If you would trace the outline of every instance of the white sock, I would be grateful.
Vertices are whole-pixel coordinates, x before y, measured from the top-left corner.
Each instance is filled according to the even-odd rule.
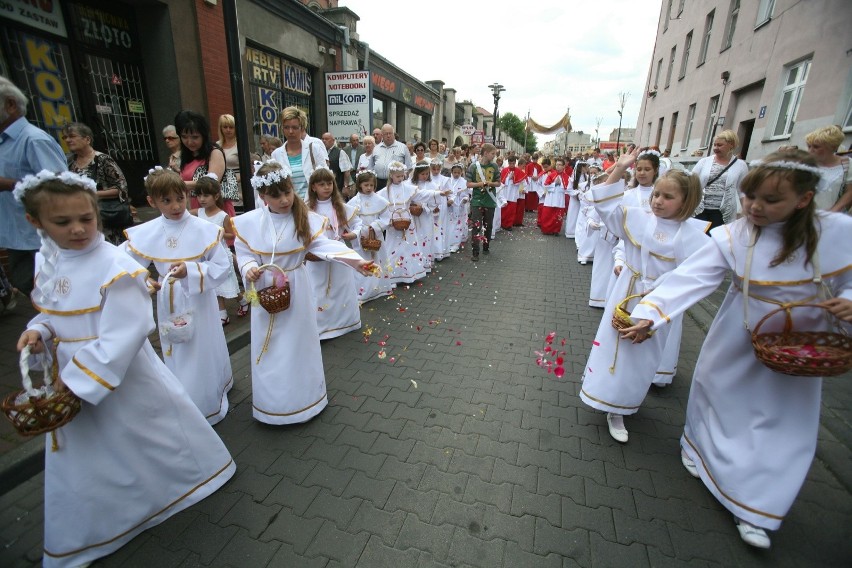
[[[619,414],[609,413],[610,421],[614,428],[619,429],[625,429],[624,422],[624,416]]]

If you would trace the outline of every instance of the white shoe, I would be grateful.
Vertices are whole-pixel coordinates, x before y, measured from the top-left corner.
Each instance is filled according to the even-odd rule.
[[[735,518],[736,525],[742,540],[751,546],[762,549],[770,549],[770,540],[765,530],[750,524],[740,519]]]
[[[682,450],[681,455],[681,460],[683,465],[690,475],[696,478],[699,478],[699,473],[695,462],[688,457]]]
[[[613,439],[621,443],[626,443],[628,440],[628,431],[623,426],[623,417],[622,420],[622,427],[616,427],[613,423],[613,419],[614,415],[611,413],[607,413],[606,417],[609,433]]]

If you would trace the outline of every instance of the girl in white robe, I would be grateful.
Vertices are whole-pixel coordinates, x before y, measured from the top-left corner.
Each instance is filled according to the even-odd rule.
[[[260,193],[267,206],[246,213],[234,219],[235,241],[238,263],[250,297],[254,300],[251,312],[251,357],[253,417],[259,421],[275,425],[298,423],[310,420],[325,408],[328,402],[316,316],[316,307],[311,280],[304,265],[306,254],[310,252],[323,260],[342,262],[364,273],[371,264],[339,241],[326,238],[326,223],[324,218],[308,210],[303,200],[295,193],[287,171],[277,162],[271,161],[264,164],[252,179],[252,184]],[[273,285],[281,288],[286,282],[290,289],[290,304],[288,309],[272,314],[256,302],[255,293]],[[282,270],[260,268],[273,263]]]
[[[430,165],[422,161],[415,166],[412,175],[412,182],[417,188],[416,196],[419,204],[424,208],[421,215],[412,217],[414,222],[419,239],[418,243],[422,250],[425,268],[430,272],[433,262],[443,259],[440,240],[440,228],[437,223],[441,213],[441,202],[446,200],[431,179]]]
[[[442,162],[437,160],[433,160],[430,164],[430,172],[433,188],[441,194],[436,198],[439,210],[434,216],[435,234],[436,255],[435,259],[439,261],[447,258],[450,254],[450,213],[452,193],[448,186],[449,178],[441,174]]]
[[[608,229],[593,206],[588,215],[590,229],[599,233],[596,243],[594,253],[595,262],[593,264],[589,297],[589,307],[604,308],[609,297],[608,288],[610,277],[614,275],[615,260],[614,255],[614,248],[618,242],[618,237]],[[608,176],[601,173],[596,176],[593,182],[597,185],[604,182]]]
[[[48,568],[82,566],[117,550],[137,535],[209,496],[233,476],[236,467],[227,449],[170,370],[159,359],[147,339],[155,327],[145,269],[113,245],[106,243],[99,231],[94,181],[63,172],[62,179],[43,171],[39,180],[24,180],[16,190],[33,224],[40,229],[43,241],[33,299],[38,314],[18,341],[19,351],[28,345],[35,354],[49,344],[53,367],[62,383],[82,400],[82,408],[71,421],[47,436],[44,476],[44,566]],[[49,221],[57,213],[68,220],[61,226]]]
[[[388,273],[392,284],[411,283],[425,276],[427,272],[421,239],[410,211],[412,205],[420,205],[424,210],[421,216],[426,214],[426,207],[421,204],[422,199],[417,194],[417,187],[405,181],[405,166],[399,162],[390,162],[388,186],[376,193],[389,202],[391,224],[387,227],[384,246],[388,248],[389,265],[381,268]],[[393,227],[394,218],[412,221],[407,229],[400,230]]]
[[[373,299],[391,294],[394,286],[390,278],[390,268],[388,256],[388,247],[384,238],[384,231],[390,223],[389,202],[375,193],[377,179],[375,173],[369,169],[358,173],[355,183],[357,194],[347,203],[355,208],[359,220],[360,232],[360,237],[368,237],[370,229],[373,229],[374,235],[381,243],[381,248],[377,251],[367,251],[362,247],[360,238],[352,240],[353,249],[357,251],[363,258],[374,262],[380,269],[377,273],[368,275],[355,274],[355,284],[359,300],[362,304]]]
[[[590,180],[586,179],[584,183],[577,192],[576,198],[579,204],[580,212],[577,218],[575,237],[575,243],[577,247],[577,260],[582,266],[594,260],[594,255],[596,246],[600,233],[596,231],[590,218],[591,211],[594,211],[594,206],[591,200],[591,185]]]
[[[681,444],[683,463],[736,518],[741,538],[753,546],[768,548],[770,544],[766,530],[777,530],[803,484],[815,452],[819,427],[821,379],[786,375],[771,370],[756,358],[750,336],[763,316],[781,306],[820,303],[848,324],[852,321],[852,249],[839,245],[852,235],[852,220],[845,215],[816,212],[812,201],[818,177],[813,159],[799,150],[769,155],[742,180],[744,218],[711,231],[711,239],[637,306],[633,314],[636,325],[624,334],[640,342],[649,326],[659,330],[675,314],[679,314],[715,290],[727,274],[732,274],[732,283],[704,341],[695,369]],[[795,331],[827,331],[829,319],[824,310],[813,308],[789,309]],[[760,332],[778,332],[784,327],[784,311],[762,325]]]
[[[226,282],[232,265],[231,257],[222,246],[223,228],[191,215],[185,208],[185,183],[173,171],[160,169],[150,172],[145,181],[149,205],[158,209],[163,215],[148,222],[125,230],[127,241],[122,245],[127,253],[143,266],[154,265],[160,277],[152,285],[157,291],[157,315],[164,362],[183,384],[192,399],[211,424],[216,424],[226,416],[228,408],[227,393],[234,384],[230,359],[218,310],[217,287]],[[194,331],[189,339],[181,342],[171,339],[170,326],[190,315]]]
[[[622,443],[628,439],[623,417],[638,410],[648,391],[661,358],[667,334],[658,332],[644,345],[640,346],[621,341],[611,323],[614,310],[627,296],[644,293],[654,288],[657,281],[701,246],[707,237],[697,225],[704,226],[702,222],[692,223],[690,217],[701,197],[700,187],[693,178],[679,172],[672,172],[657,181],[654,192],[655,214],[649,216],[642,209],[622,206],[619,198],[624,190],[622,172],[636,160],[638,149],[621,157],[604,185],[594,186],[592,192],[596,210],[608,228],[624,241],[625,265],[609,298],[584,371],[580,397],[587,405],[605,412],[609,431],[613,438]],[[626,307],[628,312],[639,302],[634,298]]]
[[[312,282],[317,310],[317,326],[321,340],[334,338],[361,328],[360,306],[355,285],[355,274],[349,267],[337,262],[327,262],[316,259],[305,264]],[[308,183],[308,209],[326,218],[326,238],[344,243],[351,243],[357,239],[361,226],[361,220],[356,214],[355,207],[344,202],[336,185],[334,175],[331,170],[324,167],[318,167],[312,174]]]
[[[451,175],[447,180],[446,187],[452,193],[448,199],[452,199],[452,203],[449,207],[448,217],[449,229],[448,236],[450,252],[454,253],[459,251],[462,243],[466,242],[468,237],[468,215],[471,190],[466,187],[466,180],[462,175],[462,168],[460,164],[452,164]]]
[[[566,238],[574,238],[578,229],[578,219],[580,215],[580,203],[578,195],[587,185],[588,177],[588,164],[584,161],[578,161],[575,165],[571,181],[565,193],[568,197],[568,201],[564,231]],[[585,233],[585,224],[583,224],[583,230]]]

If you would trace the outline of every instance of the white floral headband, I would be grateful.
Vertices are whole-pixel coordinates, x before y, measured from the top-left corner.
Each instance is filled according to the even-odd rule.
[[[389,164],[388,169],[390,171],[401,172],[405,172],[406,168],[404,164],[398,161],[394,161]]]
[[[203,177],[208,177],[218,182],[219,180],[219,176],[214,172],[209,172]]]
[[[333,173],[333,172],[330,168],[326,166],[321,165],[314,168],[314,172],[318,171],[323,170]]]
[[[819,168],[798,162],[782,160],[770,162],[764,162],[760,160],[754,160],[749,163],[749,166],[753,168],[758,167],[765,167],[781,169],[796,170],[807,172],[813,174],[819,178],[822,177],[822,173]]]
[[[15,199],[22,203],[26,193],[30,190],[48,181],[57,180],[67,185],[77,185],[96,194],[97,186],[95,181],[87,177],[68,171],[60,172],[58,174],[45,169],[34,175],[27,175],[20,181],[16,183],[13,194]]]
[[[262,188],[266,186],[271,186],[284,180],[290,177],[290,172],[282,167],[282,169],[271,171],[262,176],[256,175],[251,178],[251,184],[254,189],[259,191]],[[272,160],[266,162],[266,164],[276,164],[280,165],[280,163]]]
[[[642,158],[644,156],[649,155],[653,155],[659,158],[661,157],[661,153],[652,149],[648,149],[648,150],[643,151],[638,155],[637,160]]]
[[[359,171],[356,176],[356,178],[358,178],[365,174],[369,174],[373,177],[377,178],[377,175],[375,171],[369,169],[366,169]]]
[[[144,181],[147,182],[148,177],[157,172],[163,171],[163,167],[162,167],[158,165],[148,170],[148,175],[144,177]]]

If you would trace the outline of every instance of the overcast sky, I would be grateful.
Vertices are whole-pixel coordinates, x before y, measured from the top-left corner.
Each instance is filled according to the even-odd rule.
[[[597,117],[603,118],[599,135],[605,140],[612,129],[618,127],[618,92],[630,92],[624,111],[623,127],[634,128],[644,100],[642,96],[653,50],[662,0],[609,0],[605,2],[571,2],[564,0],[543,0],[509,3],[478,0],[422,0],[417,2],[396,0],[339,0],[339,6],[349,8],[360,17],[357,27],[359,38],[384,57],[420,81],[441,79],[447,88],[456,88],[459,101],[466,99],[492,112],[493,98],[488,85],[497,82],[505,86],[500,102],[500,113],[512,112],[523,119],[529,110],[533,119],[547,126],[554,124],[569,106],[574,130],[594,134]],[[553,137],[538,135],[539,144]]]

